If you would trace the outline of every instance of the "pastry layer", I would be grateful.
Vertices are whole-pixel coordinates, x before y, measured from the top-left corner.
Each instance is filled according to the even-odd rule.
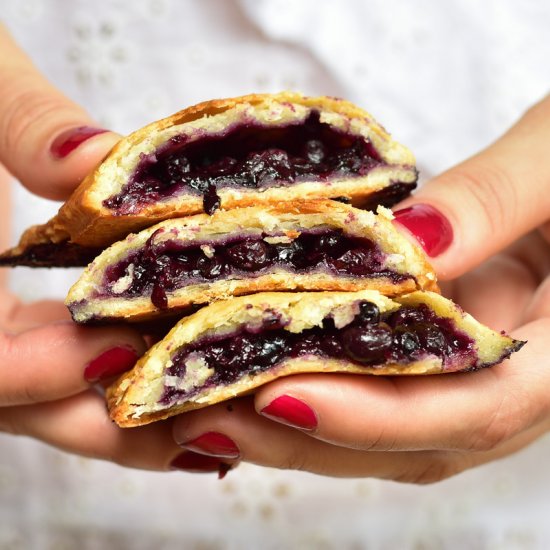
[[[342,197],[359,206],[391,205],[407,195],[416,184],[417,175],[412,154],[403,146],[395,142],[370,114],[343,100],[325,97],[309,98],[296,93],[285,92],[280,94],[252,95],[231,99],[208,101],[151,124],[121,140],[99,166],[82,183],[49,223],[28,229],[17,247],[0,257],[2,265],[33,265],[33,247],[44,244],[69,242],[87,247],[104,247],[132,232],[166,219],[222,209],[306,199]],[[50,266],[64,264],[62,253],[56,255],[55,247],[51,251]],[[40,265],[46,265],[46,259],[42,256]]]
[[[348,290],[375,289],[389,296],[419,289],[437,289],[434,273],[421,250],[400,234],[393,226],[391,212],[381,207],[378,215],[333,201],[319,200],[288,203],[267,207],[253,207],[216,212],[213,216],[202,215],[166,221],[114,244],[91,263],[70,291],[66,302],[75,320],[81,323],[112,319],[140,321],[218,299],[261,291],[286,290]]]
[[[122,427],[137,426],[190,410],[203,407],[244,394],[278,377],[304,372],[336,372],[383,375],[412,375],[454,372],[484,368],[501,362],[524,344],[485,327],[448,300],[435,293],[419,291],[390,300],[374,290],[355,292],[291,293],[262,293],[215,303],[181,320],[163,340],[154,346],[139,360],[134,369],[120,378],[107,392],[111,417]]]

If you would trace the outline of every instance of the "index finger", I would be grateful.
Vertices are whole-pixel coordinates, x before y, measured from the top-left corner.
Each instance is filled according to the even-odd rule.
[[[17,47],[4,26],[0,22],[0,86],[2,90],[0,97],[0,162],[33,193],[52,199],[66,199],[79,182],[95,167],[113,145],[118,141],[119,137],[98,127],[81,107],[72,102],[47,81],[34,66],[29,58]]]
[[[547,145],[550,139],[550,98],[546,98],[527,112],[506,134],[485,150],[425,184],[414,197],[403,202],[395,213],[397,222],[413,234],[431,257],[435,269],[443,279],[455,278],[469,270],[541,224],[550,217],[550,160]]]

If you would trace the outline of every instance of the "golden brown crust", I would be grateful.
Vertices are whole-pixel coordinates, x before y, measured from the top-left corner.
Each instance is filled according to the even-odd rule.
[[[263,190],[250,190],[223,188],[218,191],[223,209],[262,204],[275,205],[282,201],[298,199],[346,197],[359,204],[369,195],[399,181],[412,184],[417,180],[413,155],[406,148],[392,140],[385,130],[365,111],[344,100],[326,97],[306,97],[290,91],[277,94],[256,94],[228,99],[206,101],[151,124],[122,139],[95,170],[87,176],[54,218],[44,225],[29,230],[24,239],[16,248],[2,255],[4,259],[17,256],[34,243],[55,242],[69,238],[71,242],[90,247],[104,247],[132,232],[166,219],[196,214],[203,211],[202,196],[185,194],[146,206],[139,213],[131,215],[117,215],[104,206],[103,201],[118,193],[137,164],[141,155],[150,153],[172,137],[187,132],[189,139],[196,139],[197,129],[207,133],[218,133],[228,126],[251,116],[256,116],[257,120],[270,126],[303,118],[312,109],[319,110],[327,123],[370,139],[387,166],[376,167],[366,176],[340,180],[336,178],[329,182],[302,182],[289,187],[276,187]]]
[[[251,392],[257,387],[281,376],[309,372],[331,372],[384,375],[415,375],[451,372],[491,365],[503,359],[520,347],[519,343],[480,324],[450,301],[436,294],[428,292],[416,292],[392,300],[371,290],[352,293],[329,292],[323,293],[262,293],[215,303],[180,321],[165,338],[146,353],[131,371],[122,376],[106,393],[111,416],[121,427],[138,426],[183,412],[203,407]],[[360,299],[375,302],[382,312],[395,310],[402,304],[426,304],[440,316],[452,319],[458,328],[470,336],[475,341],[475,356],[460,357],[444,370],[440,359],[434,356],[406,365],[388,364],[364,368],[345,360],[309,358],[289,359],[275,369],[251,376],[246,375],[233,384],[203,389],[186,400],[170,407],[158,404],[166,383],[182,383],[170,381],[166,376],[165,371],[177,349],[202,337],[232,332],[244,324],[260,323],[264,316],[276,313],[287,323],[285,329],[295,333],[320,324],[328,314],[333,314],[337,323],[344,327],[353,315]],[[212,373],[199,364],[194,375],[199,389]]]
[[[368,289],[377,290],[385,295],[403,294],[418,289],[437,290],[436,277],[423,252],[397,231],[391,221],[392,214],[381,207],[378,215],[333,201],[318,200],[289,202],[270,207],[254,207],[217,212],[212,216],[200,215],[163,222],[113,245],[92,262],[69,292],[66,302],[76,322],[86,322],[91,319],[105,318],[143,321],[176,310],[182,311],[195,304],[201,304],[233,296],[264,291],[315,290],[354,291]],[[360,277],[339,276],[329,273],[295,274],[281,269],[255,277],[226,279],[214,282],[190,285],[167,294],[167,308],[159,311],[148,296],[131,298],[115,296],[97,296],[97,289],[101,287],[106,269],[126,258],[133,252],[141,249],[151,238],[157,246],[165,240],[182,242],[186,244],[222,240],[229,235],[241,234],[276,233],[297,237],[301,231],[319,227],[329,227],[343,230],[346,235],[366,238],[376,243],[387,256],[385,267],[405,277],[400,281],[385,277]]]

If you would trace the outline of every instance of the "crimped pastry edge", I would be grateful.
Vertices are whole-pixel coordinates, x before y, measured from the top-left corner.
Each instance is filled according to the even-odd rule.
[[[517,351],[523,344],[482,325],[452,302],[435,293],[423,291],[417,291],[392,300],[374,291],[355,292],[293,293],[262,293],[215,303],[180,321],[163,340],[154,346],[139,360],[134,369],[124,375],[108,389],[107,397],[111,418],[121,427],[139,426],[184,412],[204,407],[251,392],[257,387],[282,376],[312,372],[330,372],[379,375],[413,375],[436,374],[490,366],[508,357],[513,351]],[[162,377],[165,366],[174,350],[208,333],[229,332],[256,317],[260,318],[264,310],[272,310],[287,316],[292,320],[289,330],[296,332],[317,324],[330,312],[343,306],[343,313],[359,300],[368,300],[377,304],[382,312],[397,309],[399,304],[408,305],[424,303],[441,316],[453,319],[458,327],[474,339],[479,360],[475,365],[455,365],[452,369],[443,370],[441,359],[429,358],[401,367],[392,364],[372,367],[361,367],[343,360],[309,358],[290,359],[280,364],[278,369],[264,372],[251,377],[247,375],[236,383],[202,391],[182,404],[164,410],[155,408],[164,387]]]

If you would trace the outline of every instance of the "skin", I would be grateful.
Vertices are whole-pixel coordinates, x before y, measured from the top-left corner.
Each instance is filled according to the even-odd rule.
[[[449,219],[455,236],[449,249],[432,260],[448,294],[481,321],[529,343],[503,365],[474,373],[404,379],[333,375],[301,375],[278,380],[260,389],[254,396],[234,401],[230,411],[225,403],[141,428],[121,431],[108,418],[103,397],[82,375],[87,364],[113,346],[131,346],[139,355],[146,349],[142,336],[125,327],[83,329],[73,326],[63,305],[52,300],[25,305],[7,291],[3,272],[0,291],[0,430],[31,436],[73,453],[108,460],[132,467],[165,470],[190,442],[208,432],[221,433],[233,440],[241,453],[238,459],[222,461],[235,465],[242,460],[272,467],[298,469],[334,476],[367,476],[417,483],[433,482],[520,450],[550,429],[550,370],[546,340],[550,325],[550,260],[548,215],[550,211],[550,168],[546,147],[550,137],[550,100],[546,99],[534,107],[502,138],[482,152],[431,181],[414,197],[399,207],[422,203],[434,206]],[[64,159],[54,159],[49,151],[52,141],[65,130],[84,125],[95,126],[87,114],[48,84],[0,26],[0,162],[29,189],[42,197],[64,199],[118,139],[114,133],[103,133],[86,141]],[[297,429],[258,414],[270,403],[285,394],[308,404],[319,422],[314,430]],[[8,246],[8,172],[0,173],[0,236],[2,248]]]
[[[0,269],[0,374],[2,381],[0,392],[0,431],[31,436],[73,453],[109,460],[132,467],[162,470],[167,468],[172,459],[182,452],[171,436],[171,425],[167,423],[133,431],[119,429],[109,420],[103,397],[84,377],[85,366],[109,349],[120,346],[129,347],[140,356],[147,347],[141,335],[126,327],[112,327],[87,330],[73,325],[65,305],[49,300],[25,305],[6,289],[6,272]],[[0,26],[0,81],[3,92],[0,96],[0,162],[5,168],[0,167],[0,237],[3,250],[9,243],[9,171],[31,191],[46,198],[65,199],[84,176],[96,165],[119,138],[115,133],[104,133],[86,141],[64,159],[55,159],[50,152],[50,145],[58,135],[72,128],[97,125],[80,107],[71,102],[45,80],[13,42],[4,27]]]

